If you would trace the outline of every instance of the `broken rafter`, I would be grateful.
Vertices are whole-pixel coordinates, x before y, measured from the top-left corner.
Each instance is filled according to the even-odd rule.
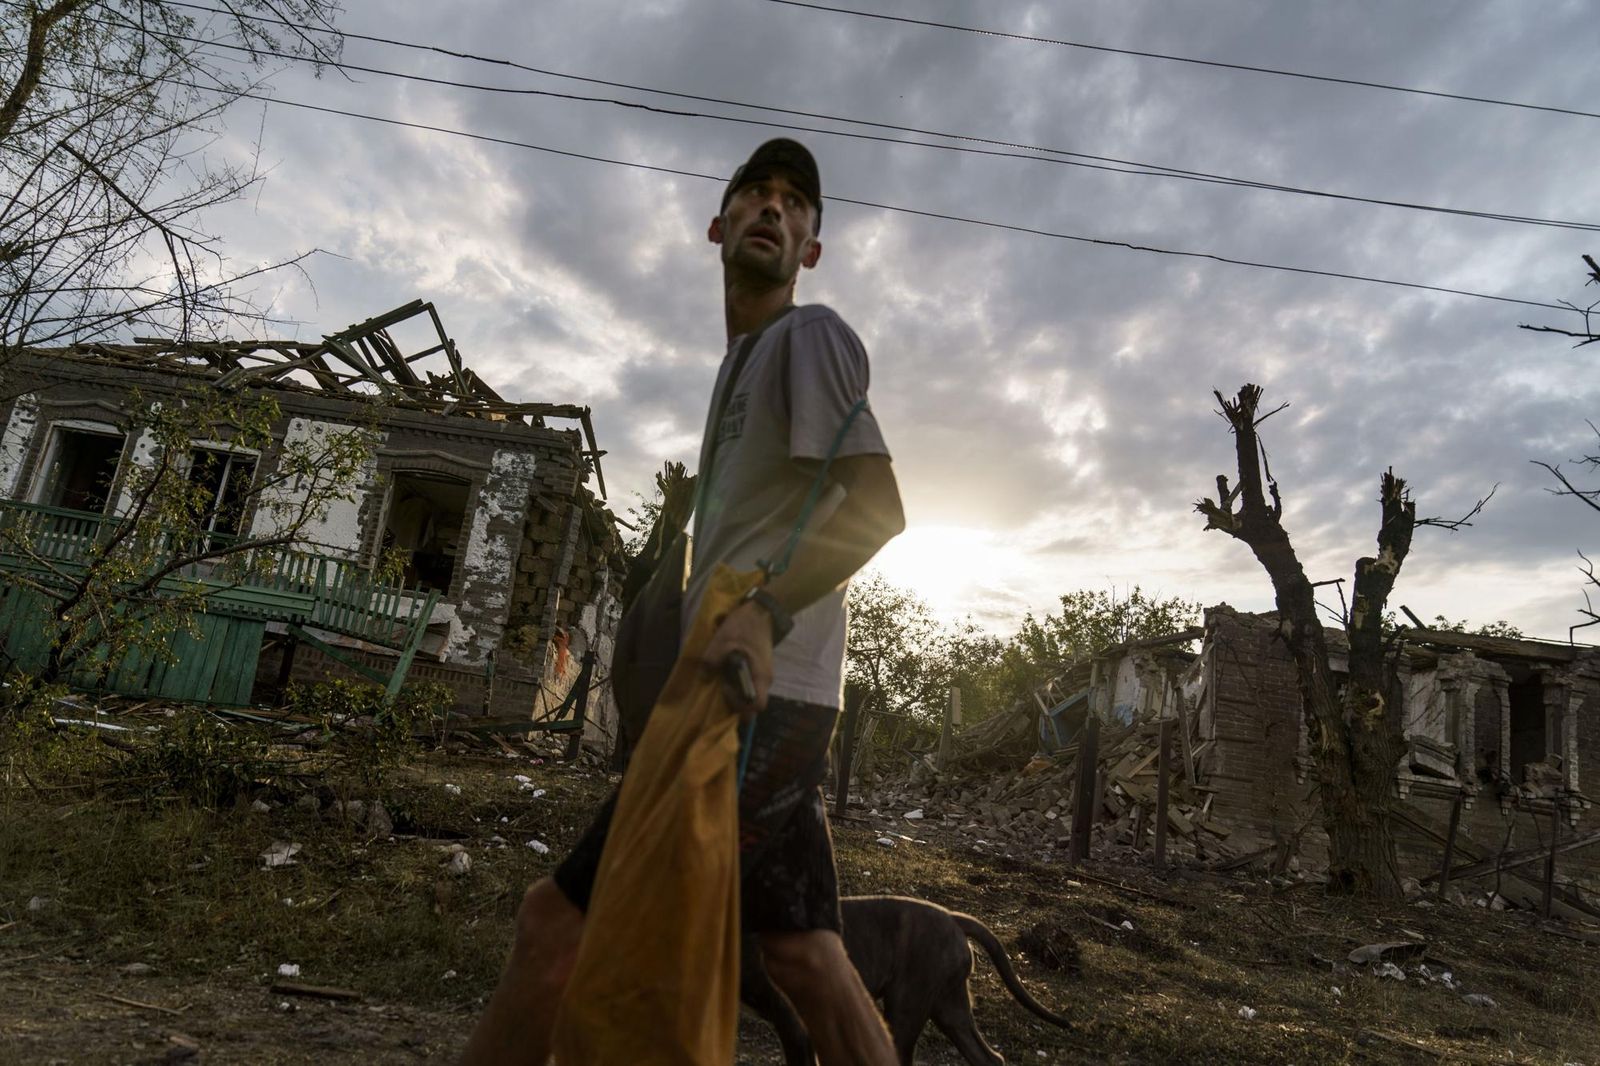
[[[603,453],[596,441],[589,407],[578,404],[511,403],[463,363],[454,340],[447,334],[434,304],[418,299],[313,342],[278,340],[199,341],[137,336],[132,343],[93,342],[60,348],[28,349],[28,354],[51,360],[72,359],[210,378],[221,389],[261,386],[332,394],[346,399],[363,397],[442,415],[530,422],[541,429],[546,418],[578,419],[587,448],[579,448],[583,460],[595,473],[602,499],[606,490],[599,460]],[[389,332],[392,327],[425,314],[437,339],[418,352],[406,355]],[[447,365],[446,373],[422,372],[415,366],[426,357],[442,354]]]

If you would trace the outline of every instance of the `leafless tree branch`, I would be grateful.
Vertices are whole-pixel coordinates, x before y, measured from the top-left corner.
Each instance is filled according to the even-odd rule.
[[[1480,514],[1486,505],[1493,497],[1498,488],[1497,482],[1484,497],[1480,498],[1470,510],[1459,518],[1451,519],[1436,516],[1416,520],[1415,525],[1419,527],[1426,526],[1445,529],[1452,532],[1472,525],[1471,519]]]

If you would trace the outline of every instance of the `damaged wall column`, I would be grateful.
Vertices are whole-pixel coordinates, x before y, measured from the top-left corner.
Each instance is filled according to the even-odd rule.
[[[36,395],[28,393],[20,396],[14,402],[0,437],[0,498],[16,498],[20,480],[30,446],[34,439],[39,420],[39,409]]]
[[[321,513],[312,514],[302,528],[300,542],[317,550],[353,557],[359,552],[363,541],[362,515],[367,505],[367,498],[376,479],[376,461],[370,457],[342,497],[330,499]],[[286,523],[281,519],[295,514],[296,507],[305,497],[307,489],[295,482],[287,482],[270,491],[263,491],[250,531],[251,536],[270,536]],[[283,438],[282,447],[319,447],[331,437],[362,432],[357,426],[296,417],[290,419]],[[379,444],[387,435],[378,434]]]
[[[497,451],[493,456],[490,473],[483,486],[474,511],[464,553],[461,602],[458,611],[459,625],[453,629],[443,657],[448,661],[476,664],[485,662],[489,651],[498,647],[505,630],[510,604],[510,593],[527,505],[540,459],[529,452]]]

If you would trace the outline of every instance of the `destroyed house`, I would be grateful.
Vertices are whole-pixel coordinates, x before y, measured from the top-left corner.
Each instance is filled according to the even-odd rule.
[[[1396,834],[1404,874],[1427,880],[1438,874],[1446,840],[1455,822],[1454,866],[1511,861],[1499,891],[1511,897],[1531,894],[1555,832],[1563,876],[1600,887],[1600,854],[1587,846],[1600,840],[1592,796],[1600,793],[1600,648],[1419,629],[1404,630],[1389,711],[1401,724],[1408,750],[1395,772]],[[1211,812],[1231,830],[1233,850],[1259,843],[1317,858],[1325,849],[1316,790],[1316,769],[1295,669],[1273,614],[1251,615],[1222,606],[1207,610],[1201,655],[1184,681],[1196,714],[1197,739],[1204,748],[1200,777],[1212,799]],[[1347,644],[1341,631],[1327,630],[1334,676],[1346,673]]]
[[[1327,853],[1316,761],[1297,673],[1275,614],[1249,614],[1221,605],[1206,610],[1203,627],[1102,649],[1076,660],[1035,690],[1030,704],[987,719],[958,737],[952,761],[978,763],[1033,757],[1017,777],[995,781],[984,802],[1017,804],[1009,823],[1031,825],[1046,839],[1054,827],[1041,812],[1052,797],[1056,813],[1077,806],[1059,798],[1092,788],[1088,825],[1102,843],[1145,848],[1158,809],[1163,773],[1170,788],[1167,816],[1175,854],[1227,870],[1256,864],[1276,873],[1323,869]],[[1397,633],[1394,684],[1386,705],[1406,739],[1406,753],[1394,769],[1392,820],[1401,874],[1428,888],[1438,885],[1448,847],[1452,885],[1478,894],[1476,899],[1542,908],[1546,870],[1553,869],[1551,913],[1600,919],[1600,817],[1592,807],[1600,786],[1600,648],[1413,628]],[[1325,630],[1334,679],[1348,673],[1348,645],[1342,630]],[[1084,751],[1093,751],[1095,777],[1082,775]],[[1159,753],[1161,735],[1170,736],[1168,755]]]
[[[458,713],[572,718],[580,675],[591,731],[608,732],[613,713],[593,682],[609,655],[624,562],[614,519],[605,506],[600,456],[587,406],[506,401],[465,365],[431,304],[416,301],[317,341],[182,342],[154,339],[21,351],[5,366],[7,389],[0,415],[0,631],[11,666],[27,668],[34,648],[15,574],[24,563],[3,541],[29,530],[32,562],[48,569],[70,566],[125,513],[130,470],[155,462],[159,449],[148,436],[125,431],[131,392],[150,405],[197,387],[271,394],[282,412],[266,449],[236,448],[225,425],[177,458],[195,490],[208,496],[202,536],[256,538],[274,521],[251,486],[273,472],[285,446],[360,427],[374,431],[377,446],[350,490],[306,523],[298,540],[247,581],[218,588],[205,602],[197,636],[180,633],[167,662],[122,663],[108,675],[112,691],[235,704],[274,700],[289,682],[364,676],[396,686],[402,677],[441,682],[455,692]]]

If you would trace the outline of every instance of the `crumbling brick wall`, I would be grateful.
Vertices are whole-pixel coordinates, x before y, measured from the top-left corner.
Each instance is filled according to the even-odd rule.
[[[1315,798],[1309,781],[1300,774],[1302,701],[1295,667],[1279,634],[1275,618],[1243,614],[1223,605],[1205,611],[1205,631],[1209,654],[1206,705],[1202,710],[1203,737],[1212,741],[1204,760],[1206,784],[1216,789],[1212,813],[1231,830],[1230,845],[1240,851],[1289,839],[1316,820]],[[1303,839],[1303,844],[1317,850],[1314,841]]]

